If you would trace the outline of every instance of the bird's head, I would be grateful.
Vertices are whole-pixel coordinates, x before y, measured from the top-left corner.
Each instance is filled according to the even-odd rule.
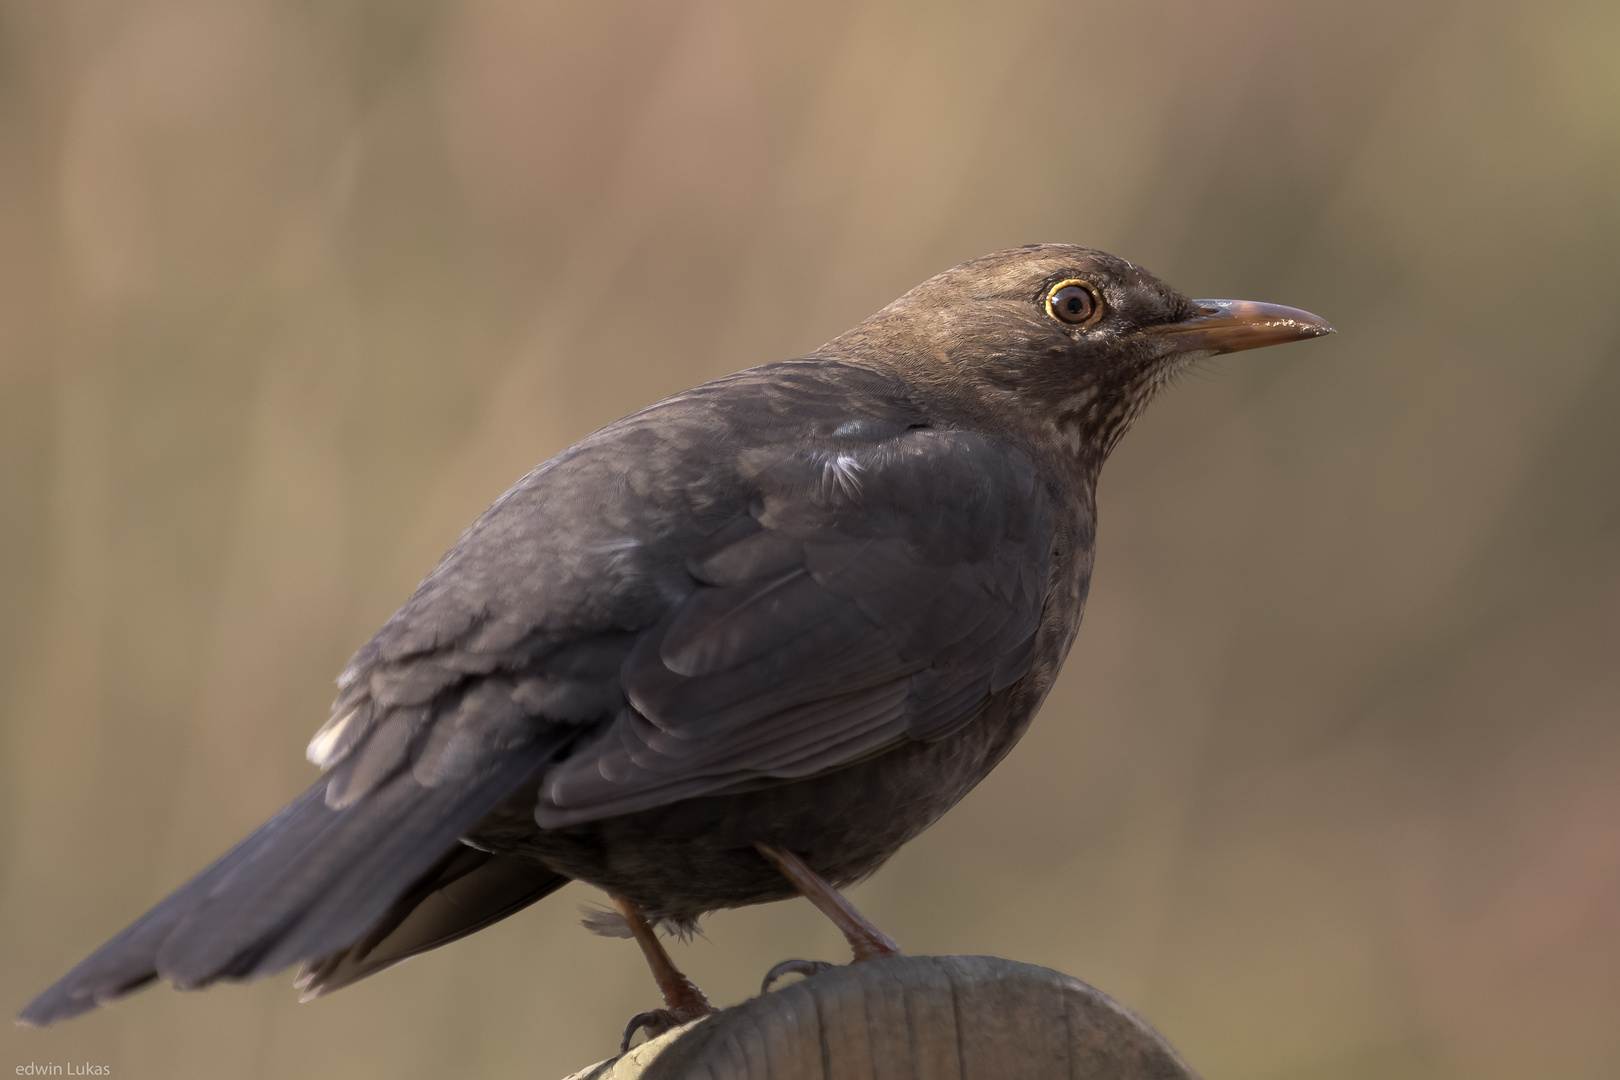
[[[1327,321],[1299,309],[1257,302],[1189,299],[1136,265],[1101,251],[1072,245],[1044,244],[996,252],[959,265],[921,284],[820,350],[898,368],[932,399],[968,412],[1014,417],[1044,440],[1053,438],[1092,470],[1098,466],[1159,388],[1181,369],[1210,356],[1333,333]]]

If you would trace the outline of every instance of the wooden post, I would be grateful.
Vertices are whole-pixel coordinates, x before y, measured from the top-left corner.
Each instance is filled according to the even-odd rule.
[[[1135,1015],[1096,989],[1057,971],[998,958],[908,956],[842,966],[728,1008],[573,1075],[566,1080],[1029,1080],[1198,1080],[1166,1041]]]

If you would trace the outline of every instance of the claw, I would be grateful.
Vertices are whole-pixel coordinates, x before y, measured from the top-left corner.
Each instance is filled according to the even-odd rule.
[[[645,1030],[649,1040],[656,1038],[680,1025],[681,1021],[677,1020],[668,1009],[660,1009],[640,1013],[632,1017],[625,1028],[621,1041],[620,1054],[628,1052],[633,1037],[639,1030]]]
[[[808,978],[820,973],[833,969],[838,966],[829,962],[798,959],[788,959],[777,964],[767,972],[762,982],[760,994],[767,993],[775,982],[786,975],[798,974]]]

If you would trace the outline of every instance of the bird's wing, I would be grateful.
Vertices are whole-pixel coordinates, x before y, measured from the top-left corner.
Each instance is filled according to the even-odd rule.
[[[517,487],[484,517],[350,667],[331,723],[313,740],[312,758],[349,764],[333,781],[328,800],[342,806],[404,768],[428,785],[443,771],[471,767],[502,742],[501,725],[569,733],[542,776],[537,821],[551,827],[612,816],[752,782],[800,778],[847,764],[908,739],[938,739],[973,717],[989,697],[1027,672],[1048,586],[1055,526],[1052,500],[1026,455],[986,435],[919,426],[904,412],[859,414],[855,404],[881,395],[836,393],[810,381],[797,386],[779,370],[757,384],[730,384],[724,410],[700,396],[622,423]]]
[[[939,739],[974,717],[988,699],[1028,671],[1047,586],[1054,532],[1052,506],[1028,459],[1005,445],[972,433],[918,429],[872,445],[762,452],[744,467],[756,487],[751,507],[710,537],[686,561],[692,589],[654,625],[637,634],[621,666],[624,703],[611,721],[544,773],[538,819],[545,826],[563,825],[639,810],[752,782],[798,778],[841,767],[906,740]]]
[[[906,739],[938,739],[973,717],[988,698],[1027,672],[1048,586],[1055,527],[1052,499],[1027,455],[985,434],[930,427],[885,377],[840,363],[800,361],[748,371],[698,388],[604,429],[519,483],[480,519],[346,671],[333,719],[311,744],[311,758],[326,766],[342,762],[327,799],[344,806],[403,768],[430,786],[442,772],[472,767],[519,730],[567,733],[542,774],[537,820],[548,827],[606,817],[752,782],[793,779],[846,765]]]

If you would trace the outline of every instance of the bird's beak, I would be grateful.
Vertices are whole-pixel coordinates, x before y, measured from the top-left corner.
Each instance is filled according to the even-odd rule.
[[[1169,340],[1175,352],[1207,351],[1214,353],[1228,353],[1306,339],[1334,333],[1334,328],[1320,317],[1303,310],[1281,305],[1239,300],[1206,300],[1196,300],[1201,312],[1191,319],[1154,328],[1149,332]]]

